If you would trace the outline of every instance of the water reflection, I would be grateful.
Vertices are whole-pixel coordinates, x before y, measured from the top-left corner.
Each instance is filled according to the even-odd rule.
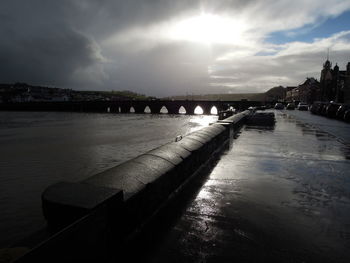
[[[203,127],[207,126],[211,123],[215,122],[218,118],[218,116],[200,115],[198,116],[191,116],[189,121],[189,125],[192,126],[193,126],[190,131],[191,132],[197,131]]]

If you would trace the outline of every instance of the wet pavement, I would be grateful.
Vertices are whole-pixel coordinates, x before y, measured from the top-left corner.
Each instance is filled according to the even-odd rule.
[[[340,120],[328,118],[327,117],[313,114],[309,111],[289,110],[285,110],[284,112],[289,115],[293,116],[298,119],[326,132],[336,137],[343,142],[350,143],[350,124]]]
[[[148,251],[148,255],[139,255],[144,261],[157,262],[350,262],[350,185],[350,147],[340,139],[320,129],[311,123],[304,123],[305,119],[299,118],[283,111],[275,111],[276,123],[274,129],[264,129],[260,127],[245,127],[230,149],[225,152],[211,170],[199,189],[185,207],[169,229],[159,237],[158,244]]]

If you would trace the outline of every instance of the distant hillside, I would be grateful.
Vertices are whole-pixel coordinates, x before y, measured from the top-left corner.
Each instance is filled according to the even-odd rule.
[[[266,100],[276,100],[285,98],[286,93],[286,89],[284,87],[280,86],[276,87],[274,87],[270,89],[266,92],[264,93],[265,95]]]
[[[56,101],[106,101],[113,100],[111,101],[122,100],[143,100],[154,99],[154,97],[150,97],[145,95],[136,93],[131,91],[84,91],[41,86],[34,85],[30,85],[25,83],[3,84],[0,83],[0,103],[13,102],[35,102],[47,101],[51,102]]]
[[[105,98],[115,98],[128,100],[129,99],[144,100],[151,99],[154,97],[145,96],[147,95],[140,94],[130,91],[124,90],[126,91],[78,91],[74,90],[73,92],[86,95],[95,94],[97,94]]]

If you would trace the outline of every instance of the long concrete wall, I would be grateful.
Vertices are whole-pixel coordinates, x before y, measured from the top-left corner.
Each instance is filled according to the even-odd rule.
[[[226,143],[246,120],[251,111],[244,111],[226,119],[217,122],[198,131],[192,133],[177,141],[166,144],[108,170],[93,176],[79,183],[60,182],[47,188],[42,195],[43,212],[48,224],[49,229],[55,234],[22,257],[16,262],[64,262],[101,260],[114,258],[110,251],[116,251],[126,237],[141,226],[143,222],[153,216],[154,212],[167,200],[169,196],[185,182]]]

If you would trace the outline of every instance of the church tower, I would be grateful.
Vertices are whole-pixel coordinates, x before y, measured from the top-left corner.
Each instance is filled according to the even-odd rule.
[[[350,62],[348,62],[347,65],[346,70],[344,76],[345,74],[344,89],[344,103],[350,104]]]
[[[332,64],[327,58],[326,62],[323,64],[323,68],[321,71],[320,81],[321,91],[321,98],[319,98],[323,101],[330,101],[332,98],[332,81],[333,77],[332,70]]]

